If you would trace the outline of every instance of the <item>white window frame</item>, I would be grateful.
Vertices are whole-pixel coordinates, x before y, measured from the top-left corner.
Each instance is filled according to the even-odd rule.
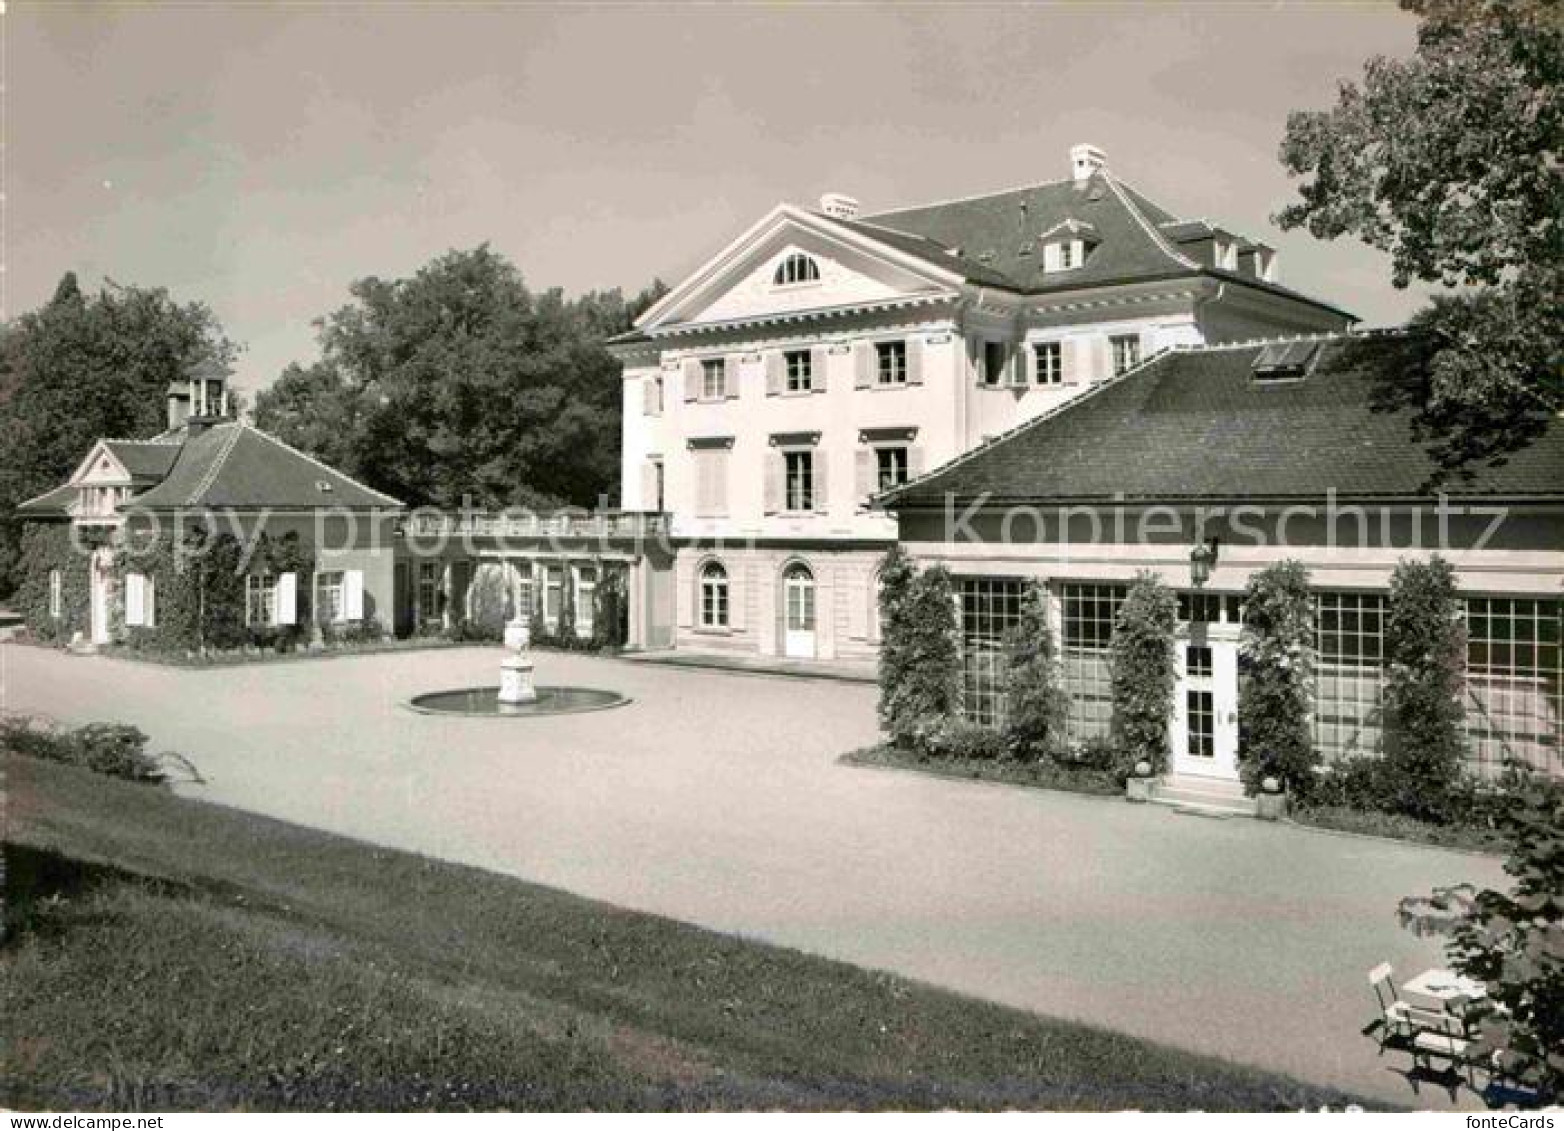
[[[821,277],[818,263],[813,257],[801,252],[792,252],[779,263],[773,275],[773,285],[779,287],[796,286],[819,282]]]
[[[60,569],[52,569],[49,574],[49,613],[51,618],[57,620],[63,617],[63,577]]]
[[[1034,362],[1034,383],[1039,386],[1050,387],[1062,385],[1064,381],[1063,342],[1058,340],[1032,343]]]
[[[883,492],[904,484],[910,481],[910,447],[906,445],[878,445],[874,448],[875,468],[875,481],[877,485],[877,492]]]
[[[815,451],[810,448],[793,448],[782,451],[784,463],[783,478],[784,512],[798,514],[813,512],[816,502]],[[799,470],[795,474],[795,462]]]
[[[1109,340],[1113,375],[1117,376],[1133,368],[1142,361],[1141,350],[1141,339],[1138,333],[1110,335]]]
[[[730,581],[726,568],[719,562],[711,561],[702,566],[699,578],[698,618],[700,627],[705,629],[724,630],[730,628],[730,602],[731,598]]]
[[[442,563],[438,561],[419,561],[418,568],[416,598],[418,621],[420,625],[440,619],[439,599],[442,587]]]
[[[598,582],[596,566],[588,565],[572,567],[572,576],[574,588],[574,628],[578,636],[590,636],[595,626],[595,596]]]
[[[345,601],[345,571],[339,570],[321,571],[316,574],[315,612],[318,623],[342,624],[347,620]]]
[[[904,338],[874,342],[875,358],[875,384],[884,387],[903,386],[907,384],[909,374],[908,343]]]
[[[701,399],[709,401],[724,400],[727,394],[727,358],[708,358],[701,361]]]
[[[277,575],[270,573],[246,574],[245,623],[247,627],[262,625],[272,625],[276,623],[276,595]]]
[[[812,392],[814,388],[813,359],[813,351],[809,349],[789,350],[784,352],[784,368],[785,390],[790,393],[799,393]]]

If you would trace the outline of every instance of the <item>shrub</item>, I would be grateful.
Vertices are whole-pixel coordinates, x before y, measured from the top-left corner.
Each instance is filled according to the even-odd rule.
[[[883,648],[880,675],[879,718],[894,744],[915,752],[927,752],[937,726],[957,714],[960,691],[959,653],[954,602],[948,572],[937,566],[919,573],[898,547],[891,549],[882,573],[881,606]]]
[[[625,571],[616,568],[604,568],[595,592],[592,636],[590,644],[593,649],[615,649],[623,647],[628,639],[629,610]]]
[[[1128,590],[1117,620],[1111,645],[1112,665],[1111,684],[1113,701],[1112,744],[1130,764],[1145,760],[1159,773],[1167,769],[1170,725],[1176,680],[1174,644],[1177,616],[1176,598],[1156,574],[1142,571]]]
[[[470,585],[468,599],[468,615],[463,622],[472,639],[497,641],[502,638],[505,624],[513,614],[513,597],[510,568],[500,563],[483,563],[475,571]]]
[[[1456,593],[1454,572],[1448,561],[1436,556],[1426,561],[1402,560],[1392,575],[1384,628],[1384,756],[1394,810],[1425,820],[1444,820],[1450,811],[1451,793],[1461,774],[1465,743],[1462,695],[1466,640]]]
[[[1265,777],[1275,777],[1295,798],[1306,799],[1314,783],[1317,760],[1309,721],[1312,707],[1314,651],[1314,605],[1307,572],[1301,563],[1289,559],[1252,574],[1245,593],[1240,643],[1239,732],[1240,773],[1247,792],[1257,794]]]
[[[59,730],[41,721],[21,716],[2,716],[0,720],[0,746],[18,754],[81,767],[98,773],[140,783],[158,783],[165,780],[158,759],[145,751],[147,736],[134,726],[111,723],[91,723],[72,730]]]
[[[1075,768],[1116,772],[1126,777],[1135,760],[1128,760],[1110,738],[1103,736],[1094,736],[1083,741],[1071,743],[1056,756],[1055,761]]]
[[[996,729],[960,718],[946,718],[935,724],[930,730],[925,740],[927,754],[957,759],[990,761],[1003,758],[1007,752],[1008,746],[1005,736]]]
[[[1067,700],[1061,685],[1054,639],[1048,620],[1046,591],[1036,579],[1027,582],[1022,595],[1018,620],[1005,641],[1005,737],[1013,756],[1025,759],[1039,758],[1062,741]]]

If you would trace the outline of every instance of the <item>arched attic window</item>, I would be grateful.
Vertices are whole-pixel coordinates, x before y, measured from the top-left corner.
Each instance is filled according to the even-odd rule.
[[[774,275],[774,285],[786,285],[818,281],[820,277],[819,267],[815,260],[806,254],[796,252],[787,256],[778,266]]]

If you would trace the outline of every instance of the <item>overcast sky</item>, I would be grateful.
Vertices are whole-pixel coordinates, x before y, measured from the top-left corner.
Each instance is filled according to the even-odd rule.
[[[6,30],[6,318],[41,305],[66,269],[94,287],[105,277],[207,302],[245,352],[237,379],[249,391],[272,380],[287,362],[318,356],[311,321],[340,305],[353,278],[403,276],[443,251],[487,241],[518,264],[530,285],[579,290],[677,280],[780,200],[812,205],[828,189],[855,194],[869,211],[1061,178],[1072,142],[1101,144],[1115,173],[1179,216],[1210,218],[1279,247],[1281,280],[1383,325],[1401,321],[1420,298],[1391,289],[1384,258],[1354,243],[1276,232],[1268,217],[1292,195],[1275,155],[1289,109],[1329,106],[1338,77],[1356,77],[1371,54],[1410,54],[1415,21],[1389,4],[1064,4],[697,7],[490,5],[73,5],[11,2]]]

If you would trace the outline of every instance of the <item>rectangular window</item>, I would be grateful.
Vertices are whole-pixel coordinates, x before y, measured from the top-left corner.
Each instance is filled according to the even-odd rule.
[[[1117,335],[1110,337],[1113,366],[1113,373],[1117,375],[1122,374],[1139,363],[1141,354],[1139,334],[1129,334],[1127,335]]]
[[[986,386],[999,386],[1003,381],[1007,352],[1007,348],[1003,342],[987,341],[983,344],[981,381]]]
[[[562,608],[563,586],[563,569],[558,566],[549,566],[544,568],[544,599],[543,612],[545,625],[552,628],[558,625]]]
[[[1068,240],[1059,242],[1058,260],[1060,269],[1072,269],[1075,265],[1075,242]]]
[[[882,492],[906,483],[909,478],[908,448],[901,446],[881,447],[875,449],[878,490]]]
[[[1062,342],[1045,342],[1034,344],[1035,370],[1035,380],[1038,385],[1049,386],[1062,384],[1063,378],[1062,351]]]
[[[421,625],[438,621],[441,616],[439,602],[441,587],[441,563],[427,561],[419,563],[418,582],[418,618]]]
[[[726,571],[720,565],[712,564],[704,568],[701,578],[701,625],[707,628],[726,628],[729,624],[729,591]]]
[[[61,572],[57,569],[49,572],[49,615],[54,619],[60,619],[63,614],[62,609],[63,605],[62,578]]]
[[[727,495],[729,452],[724,448],[698,448],[693,453],[696,478],[696,517],[724,517],[727,512]]]
[[[813,389],[812,355],[810,350],[794,350],[785,352],[786,386],[787,392],[807,392]]]
[[[701,397],[706,400],[719,400],[725,398],[727,393],[727,370],[726,359],[718,358],[702,360],[702,376]]]
[[[1315,745],[1327,763],[1354,756],[1380,754],[1382,733],[1383,634],[1385,599],[1382,594],[1325,591],[1315,594],[1316,634],[1315,706],[1313,722]]]
[[[316,585],[317,593],[316,604],[318,623],[340,623],[346,620],[346,612],[343,598],[344,576],[341,571],[334,571],[317,574]]]
[[[1473,597],[1466,600],[1468,640],[1466,703],[1466,725],[1476,772],[1491,778],[1511,763],[1524,763],[1537,771],[1557,777],[1564,774],[1564,666],[1561,662],[1561,638],[1564,634],[1564,602],[1554,599],[1503,597]]]
[[[661,460],[652,461],[653,509],[658,512],[665,512],[665,467]]]
[[[592,567],[581,567],[576,571],[575,608],[575,628],[578,636],[590,637],[594,629],[597,571]]]
[[[962,712],[968,720],[990,726],[1003,726],[1005,719],[1004,668],[1004,647],[1006,636],[1019,620],[1023,582],[1017,579],[961,578],[956,581],[961,616],[962,670]]]
[[[903,385],[907,383],[907,344],[904,340],[875,343],[877,382],[881,385]]]
[[[1061,614],[1061,670],[1068,701],[1066,732],[1071,740],[1080,741],[1109,735],[1112,716],[1111,665],[1110,646],[1119,609],[1126,594],[1125,585],[1066,582],[1059,587]]]
[[[256,575],[247,575],[246,624],[253,626],[273,624],[275,619],[276,577],[270,574]]]
[[[786,510],[797,512],[811,511],[814,507],[814,453],[810,451],[791,451],[784,453],[785,471]]]

